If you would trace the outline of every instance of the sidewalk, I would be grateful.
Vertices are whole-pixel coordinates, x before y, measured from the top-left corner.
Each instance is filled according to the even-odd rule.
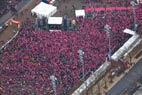
[[[137,65],[141,63],[139,62],[142,58],[142,55],[140,55],[136,60],[135,56],[135,54],[132,58],[132,60],[134,64],[131,65],[133,66],[129,66],[131,67],[127,69],[124,74],[123,74],[119,77],[115,77],[113,80],[114,82],[108,86],[108,89],[106,89],[106,92],[110,92],[113,88],[114,89],[115,86],[116,88],[116,84],[117,86],[119,82],[120,84],[121,80],[123,80],[127,75],[128,77],[128,74],[132,72],[133,68],[134,70],[136,66]],[[139,52],[141,52],[142,48],[142,47],[140,47]],[[110,95],[112,94],[107,94]]]
[[[125,76],[120,80],[122,81],[118,81],[115,86],[112,87],[114,88],[110,88],[112,89],[108,91],[107,95],[122,95],[127,92],[128,95],[131,93],[132,95],[131,91],[134,90],[134,89],[137,84],[137,82],[140,82],[138,81],[142,76],[142,72],[141,74],[142,70],[142,59],[138,61],[136,65],[132,66],[134,67],[130,69],[129,72],[125,74]]]
[[[19,6],[18,16],[19,14],[18,18],[16,17],[16,19],[22,22],[25,21],[23,20],[27,17],[27,13],[29,16],[30,14],[31,7],[32,9],[35,5],[34,2],[36,1],[34,0],[29,0],[29,1],[25,3],[21,3],[25,5],[21,6]],[[3,42],[1,43],[0,43],[0,47],[3,45],[17,33],[13,32],[13,31],[15,27],[14,27],[10,25],[11,26],[7,26],[9,27],[5,29],[0,35],[0,42]],[[19,15],[21,11],[23,11],[24,9],[24,14],[23,15]],[[10,18],[7,18],[8,21],[9,19],[13,17],[8,17]],[[26,12],[25,9],[28,9]],[[15,17],[14,15],[13,18],[14,17]]]
[[[22,0],[17,6],[17,8],[18,12],[23,9],[24,6],[28,4],[28,3],[32,1],[33,0]],[[4,23],[13,16],[9,11],[7,14],[3,15],[0,19],[0,24],[3,24]]]

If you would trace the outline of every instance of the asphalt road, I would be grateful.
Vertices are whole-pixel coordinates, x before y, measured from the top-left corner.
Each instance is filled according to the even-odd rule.
[[[136,89],[137,83],[136,81],[141,79],[142,81],[142,59],[136,64],[135,65],[122,79],[109,91],[108,91],[107,95],[124,95],[124,94],[127,90],[128,94],[128,95],[132,95],[132,92],[133,94],[135,87]]]
[[[3,15],[0,19],[0,24],[2,24],[7,21],[7,20],[13,16],[9,11],[7,14]],[[19,11],[27,4],[32,0],[22,0],[17,6],[16,4],[17,8],[15,8]]]

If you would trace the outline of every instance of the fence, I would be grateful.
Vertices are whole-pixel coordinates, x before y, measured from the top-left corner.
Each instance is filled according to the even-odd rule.
[[[93,85],[96,84],[97,80],[98,82],[100,78],[105,75],[106,71],[108,70],[111,65],[111,63],[106,63],[102,64],[102,65],[99,69],[95,71],[95,73],[88,78],[79,88],[74,91],[72,95],[82,95],[82,93],[88,89]],[[133,39],[133,37],[137,37],[133,40],[135,41],[129,45],[129,49],[126,49],[126,52],[120,56],[126,57],[124,56],[128,55],[128,52],[129,54],[132,50],[133,49],[140,43],[141,39],[138,34],[137,34],[133,36],[126,42],[125,43],[125,44],[128,43],[129,40]],[[124,47],[123,45],[121,48]]]

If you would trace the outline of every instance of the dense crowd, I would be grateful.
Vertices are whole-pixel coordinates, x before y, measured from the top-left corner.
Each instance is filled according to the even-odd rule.
[[[141,10],[142,6],[142,5],[140,6],[136,9],[136,20],[139,22],[137,23],[141,25],[142,23],[142,8]]]
[[[29,93],[26,95],[30,95],[31,93],[35,93],[38,95],[46,95],[52,93],[51,80],[48,78],[54,73],[57,78],[57,91],[59,95],[67,95],[68,91],[79,84],[82,77],[82,71],[83,67],[79,60],[78,50],[81,49],[84,51],[84,56],[85,74],[87,78],[90,75],[92,71],[94,71],[105,61],[108,51],[108,40],[105,33],[102,29],[107,22],[112,28],[113,33],[112,36],[112,52],[123,44],[127,40],[129,36],[121,32],[123,29],[130,26],[131,22],[123,23],[122,21],[127,18],[129,22],[131,19],[127,17],[128,13],[119,11],[114,13],[108,12],[107,20],[101,18],[102,14],[103,13],[99,13],[97,17],[93,19],[87,19],[79,20],[81,24],[79,32],[51,32],[53,33],[48,32],[30,31],[30,29],[21,29],[20,33],[16,39],[7,47],[1,55],[1,81],[2,79],[1,85],[4,90],[5,88],[7,94],[17,94],[22,93],[22,95],[25,93]],[[115,20],[115,23],[111,22]],[[15,88],[20,88],[18,89]]]
[[[83,18],[76,19],[80,26],[77,32],[68,31],[56,32],[51,32],[40,30],[36,30],[26,27],[21,29],[18,36],[0,53],[0,92],[3,95],[53,95],[54,91],[53,92],[50,76],[53,75],[57,78],[56,85],[57,95],[68,95],[71,89],[76,88],[80,84],[83,77],[83,68],[85,72],[85,79],[89,77],[89,75],[93,72],[102,64],[103,64],[108,55],[108,36],[103,27],[107,24],[111,26],[112,30],[109,35],[111,40],[111,51],[112,55],[124,42],[126,42],[131,36],[122,32],[126,28],[132,28],[133,24],[133,15],[132,10],[128,11],[106,11],[108,12],[102,11],[97,13],[91,18],[87,18],[81,19]],[[79,57],[78,50],[82,49],[84,53],[83,58],[84,65],[80,62]],[[139,9],[137,15],[138,22],[142,24],[142,16],[141,18],[142,9]]]
[[[132,5],[130,3],[132,0],[87,0],[85,1],[91,4],[96,6],[97,8],[98,4],[96,3],[100,3],[99,7],[100,6],[101,6],[108,7],[106,6],[111,7],[116,7],[116,6],[120,7],[124,6],[122,7],[129,7]],[[137,0],[134,0],[135,1]]]
[[[14,10],[15,6],[20,2],[23,0],[0,0],[0,11],[1,9],[0,13],[0,17],[1,17],[5,14],[11,10]]]

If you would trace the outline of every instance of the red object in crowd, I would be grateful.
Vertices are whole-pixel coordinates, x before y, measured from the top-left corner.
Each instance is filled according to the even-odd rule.
[[[85,12],[88,13],[94,12],[94,8],[92,7],[88,8],[85,8]]]

